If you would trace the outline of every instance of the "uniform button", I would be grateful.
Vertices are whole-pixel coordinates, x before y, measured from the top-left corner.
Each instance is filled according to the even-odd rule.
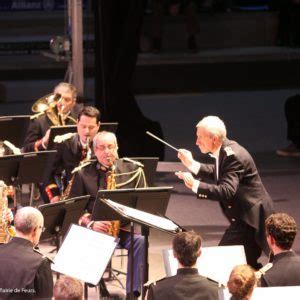
[[[229,205],[228,208],[229,209],[231,209],[233,207]]]
[[[237,220],[234,218],[232,218],[231,221],[234,222]]]

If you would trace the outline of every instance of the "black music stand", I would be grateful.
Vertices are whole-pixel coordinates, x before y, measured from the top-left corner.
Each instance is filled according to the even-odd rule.
[[[64,238],[68,231],[71,224],[78,224],[79,217],[83,215],[90,196],[88,194],[87,196],[83,196],[72,198],[62,201],[55,203],[44,204],[39,206],[38,208],[44,216],[44,225],[46,229],[41,236],[41,240],[49,238],[53,236],[55,237],[56,247],[57,251],[59,249],[61,237]]]
[[[51,172],[51,168],[57,151],[42,151],[40,152],[29,152],[23,154],[23,158],[20,162],[17,178],[17,183],[22,184],[47,182],[49,178]],[[33,196],[33,186],[32,184],[30,199],[30,206],[32,206]]]
[[[97,195],[92,214],[92,220],[113,220],[120,219],[120,215],[113,209],[100,200],[101,198],[105,199],[109,199],[121,204],[153,214],[165,215],[169,200],[171,191],[173,187],[154,187],[150,188],[123,189],[111,190],[99,190]],[[148,251],[149,243],[148,239],[149,233],[149,227],[142,225],[141,230],[142,234],[145,238],[145,260],[144,281],[148,282],[148,272],[149,268],[148,257]],[[131,220],[131,247],[133,247],[133,223]],[[131,293],[133,290],[133,274],[130,274],[131,282]],[[131,260],[133,265],[133,248],[131,249]],[[131,267],[131,273],[133,273],[133,266]]]
[[[17,116],[1,116],[0,119],[0,140],[4,141],[5,140],[9,141],[10,142],[15,146],[19,148],[21,148],[23,144],[27,128],[29,123],[30,117],[29,115],[21,115]]]
[[[64,126],[51,126],[50,129],[49,141],[47,146],[47,150],[51,150],[55,149],[55,146],[54,139],[56,136],[63,135],[69,133],[77,133],[77,125],[66,125]],[[106,130],[104,131],[110,131],[115,133],[117,129],[118,125],[118,123],[117,122],[113,122],[111,123],[101,123],[100,127],[100,131]]]
[[[5,155],[7,156],[0,157],[0,179],[4,181],[6,185],[11,185],[15,184],[17,178],[20,161],[23,159],[23,155]]]

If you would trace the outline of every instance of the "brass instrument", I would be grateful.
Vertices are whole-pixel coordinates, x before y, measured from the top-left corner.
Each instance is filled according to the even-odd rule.
[[[13,221],[13,219],[12,215],[8,207],[8,203],[7,198],[8,188],[2,180],[0,180],[0,243],[4,243],[8,242],[9,238],[14,236],[16,235],[15,228],[9,224]]]
[[[112,190],[116,189],[117,186],[116,181],[116,172],[115,170],[116,168],[114,164],[112,164],[111,169],[111,171],[108,171],[107,174],[106,181],[107,185],[106,189],[108,190]],[[111,236],[117,237],[119,233],[120,229],[120,220],[112,220],[110,221],[111,225],[109,229],[108,234],[113,235]]]
[[[60,110],[62,111],[58,111],[57,106],[57,105],[61,100],[62,98],[60,94],[56,93],[52,93],[44,96],[37,100],[32,106],[32,110],[35,114],[29,118],[31,119],[35,119],[45,114],[46,114],[49,119],[50,119],[54,126],[63,126],[65,125],[65,121],[67,118],[71,120],[75,125],[77,122],[75,119],[70,116],[65,116],[63,113],[63,109]]]
[[[86,158],[81,161],[80,162],[78,166],[72,170],[72,176],[68,183],[68,184],[64,192],[62,193],[61,200],[66,200],[69,196],[73,183],[76,173],[82,169],[85,166],[89,164],[90,164],[91,160],[92,152],[90,145],[90,137],[87,137],[86,142],[86,147],[87,151]]]

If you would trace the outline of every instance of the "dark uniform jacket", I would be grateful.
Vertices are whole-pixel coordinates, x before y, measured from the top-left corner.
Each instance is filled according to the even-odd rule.
[[[80,142],[79,135],[76,133],[75,135],[61,143],[56,144],[55,148],[57,151],[53,164],[49,185],[56,184],[55,176],[59,178],[63,177],[63,185],[65,189],[69,181],[72,177],[73,174],[71,173],[73,169],[79,166],[80,161],[86,158],[86,152],[83,148]],[[52,195],[54,196],[59,195],[58,187],[55,188],[51,187]],[[93,150],[92,143],[91,141],[90,147],[93,156]],[[62,176],[63,172],[65,174]]]
[[[27,299],[38,298],[51,299],[53,288],[53,280],[49,260],[40,253],[34,250],[30,241],[22,238],[14,237],[9,243],[0,245],[0,299]]]
[[[177,275],[171,277],[167,277],[159,281],[155,284],[151,284],[149,288],[147,299],[150,300],[203,300],[218,300],[218,286],[204,277],[199,274],[197,268],[183,268],[177,270]]]
[[[204,179],[209,178],[215,180],[216,184],[211,184],[201,181],[197,193],[197,197],[218,201],[225,215],[231,224],[232,223],[241,220],[252,227],[256,229],[256,239],[258,243],[265,252],[268,252],[268,247],[265,238],[264,220],[273,212],[273,203],[262,182],[255,164],[251,156],[247,150],[234,141],[229,140],[225,140],[222,144],[219,155],[218,181],[217,179],[215,166],[211,165],[201,164],[198,176]]]
[[[260,286],[264,287],[287,286],[300,286],[300,257],[293,251],[286,251],[275,255],[272,262],[273,266],[262,275],[261,279]]]
[[[70,194],[70,197],[73,197],[85,195],[90,195],[90,200],[89,200],[87,209],[90,214],[93,208],[94,202],[96,198],[99,189],[106,189],[107,170],[104,169],[97,161],[93,161],[91,164],[85,167],[77,173],[74,179]],[[115,170],[116,174],[128,173],[137,170],[138,166],[132,163],[123,161],[122,159],[118,159],[116,163],[116,168]],[[121,188],[129,188],[140,187],[145,186],[142,179],[139,183],[136,179]],[[130,179],[132,175],[116,176],[116,184],[125,182]]]
[[[35,143],[39,140],[43,138],[49,128],[54,125],[51,120],[50,120],[46,114],[45,114],[35,119],[31,120],[29,127],[27,130],[23,147],[23,152],[33,152],[37,150],[40,151],[46,150],[40,144],[37,149],[35,149]],[[79,112],[82,107],[82,105],[76,104],[73,108],[70,113],[70,117],[71,117],[76,120]],[[67,117],[66,121],[66,125],[73,125],[75,124],[73,120]]]

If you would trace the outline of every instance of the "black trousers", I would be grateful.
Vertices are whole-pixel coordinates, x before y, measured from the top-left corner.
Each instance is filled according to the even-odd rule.
[[[288,140],[292,141],[296,146],[300,148],[300,99],[300,95],[294,95],[294,96],[287,98],[286,102],[285,103],[285,114],[287,121],[287,136]]]
[[[262,255],[262,249],[257,243],[255,237],[255,229],[242,221],[236,221],[230,225],[230,226],[225,232],[218,246],[240,245],[244,246],[247,262],[251,266],[256,270],[257,270],[263,266],[257,262],[258,258]]]

